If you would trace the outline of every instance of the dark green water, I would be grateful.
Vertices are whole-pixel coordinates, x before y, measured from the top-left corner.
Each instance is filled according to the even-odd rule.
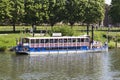
[[[46,55],[39,55],[35,56],[25,55],[16,55],[9,53],[0,53],[0,80],[120,80],[120,50],[111,50],[113,51],[109,51],[109,53],[85,53],[77,54],[79,53],[73,54],[68,54]]]

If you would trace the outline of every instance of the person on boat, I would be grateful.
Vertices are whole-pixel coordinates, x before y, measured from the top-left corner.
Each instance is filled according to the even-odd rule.
[[[33,28],[31,28],[30,31],[30,33],[33,33]]]
[[[90,49],[94,48],[93,47],[93,42],[94,42],[91,38],[90,41]]]
[[[93,41],[93,43],[91,43],[91,48],[101,48],[102,47],[102,43],[99,41]]]
[[[107,46],[107,42],[108,41],[104,42],[104,46]]]

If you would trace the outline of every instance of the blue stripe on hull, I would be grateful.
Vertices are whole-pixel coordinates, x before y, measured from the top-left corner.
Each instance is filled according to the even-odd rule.
[[[43,51],[52,51],[65,50],[88,50],[88,47],[87,46],[83,46],[81,47],[49,47],[43,48],[45,47],[39,48],[29,48],[29,51],[33,52],[37,52],[36,51],[38,52]]]
[[[18,49],[16,50],[17,52],[24,51],[36,52],[47,51],[52,51],[65,50],[88,50],[88,47],[87,46],[83,46],[73,47],[42,47],[34,48],[30,48],[27,46],[21,47],[23,46],[17,46],[16,48]]]
[[[48,47],[44,48],[46,47],[36,48],[30,48],[26,46],[27,47],[22,47],[18,46],[15,48],[19,48],[15,51],[18,52],[43,52],[56,51],[68,51],[79,50],[83,51],[81,50],[85,51],[92,50],[101,50],[106,48],[107,47],[96,48],[90,49],[86,46],[72,47],[53,47],[49,48],[51,47]],[[23,50],[26,48],[27,48],[27,50]]]
[[[33,54],[40,54],[45,53],[43,54],[50,53],[65,53],[63,52],[67,53],[65,52],[70,53],[76,52],[76,51],[81,53],[82,52],[95,52],[108,51],[108,46],[104,46],[100,48],[98,48],[88,49],[88,48],[84,46],[85,47],[80,48],[82,47],[76,47],[78,48],[74,47],[68,47],[68,49],[63,49],[63,47],[59,47],[59,49],[54,50],[50,50],[49,48],[49,50],[45,48],[41,47],[43,48],[29,48],[29,51],[17,51],[15,52],[19,54],[20,53]],[[64,48],[65,48],[65,47],[64,46]]]

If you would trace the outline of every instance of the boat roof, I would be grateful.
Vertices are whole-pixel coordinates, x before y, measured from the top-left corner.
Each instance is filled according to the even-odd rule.
[[[31,39],[58,39],[71,38],[89,38],[89,36],[64,36],[60,37],[26,37],[24,38]]]

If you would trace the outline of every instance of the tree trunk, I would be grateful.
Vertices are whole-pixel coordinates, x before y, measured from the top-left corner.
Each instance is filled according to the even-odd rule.
[[[35,25],[33,23],[32,26],[32,32],[34,38],[34,29]]]
[[[51,24],[51,29],[53,29],[54,24]]]
[[[117,49],[117,34],[116,36],[115,46]]]
[[[94,26],[92,24],[92,42],[93,44],[94,36]]]
[[[71,30],[73,28],[74,22],[70,22]]]
[[[89,24],[87,24],[87,35],[89,35]]]
[[[108,39],[108,44],[110,41],[110,35],[109,37],[110,28],[108,26],[108,37],[107,35]]]
[[[13,25],[13,32],[15,32],[16,31],[15,26],[15,22]]]

